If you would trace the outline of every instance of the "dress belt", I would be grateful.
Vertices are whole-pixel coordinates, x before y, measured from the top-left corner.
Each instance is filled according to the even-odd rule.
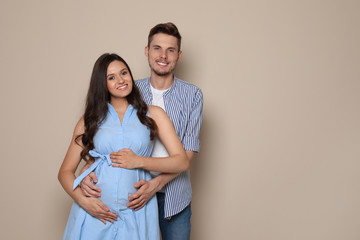
[[[89,154],[96,159],[94,163],[85,171],[78,177],[75,180],[73,186],[73,190],[78,186],[83,179],[93,171],[101,164],[105,162],[110,166],[112,165],[111,159],[110,158],[110,154],[104,155],[105,154],[101,154],[93,150],[91,150],[90,149]]]

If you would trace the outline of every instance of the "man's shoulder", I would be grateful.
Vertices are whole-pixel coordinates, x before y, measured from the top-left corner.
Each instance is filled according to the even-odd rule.
[[[197,86],[191,83],[185,81],[178,78],[176,78],[177,84],[176,82],[177,86],[178,87],[187,91],[197,92],[201,93],[201,89]]]
[[[145,86],[149,81],[149,77],[146,78],[135,80],[135,84],[138,86]]]

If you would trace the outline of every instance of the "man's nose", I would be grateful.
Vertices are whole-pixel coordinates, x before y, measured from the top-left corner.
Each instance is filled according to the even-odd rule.
[[[165,59],[167,58],[167,52],[165,50],[161,52],[161,57]]]

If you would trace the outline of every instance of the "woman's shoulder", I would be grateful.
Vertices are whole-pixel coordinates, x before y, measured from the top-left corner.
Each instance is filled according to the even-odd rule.
[[[152,105],[148,107],[148,112],[149,110],[150,117],[155,118],[162,118],[166,116],[167,118],[167,115],[165,111],[160,107]]]
[[[85,128],[84,117],[82,116],[77,123],[74,130],[74,134],[79,135],[84,133],[85,132]]]

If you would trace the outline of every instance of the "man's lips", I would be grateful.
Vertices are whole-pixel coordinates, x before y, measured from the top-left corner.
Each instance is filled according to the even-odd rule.
[[[161,66],[166,66],[169,64],[167,62],[163,62],[157,61],[157,64]]]

